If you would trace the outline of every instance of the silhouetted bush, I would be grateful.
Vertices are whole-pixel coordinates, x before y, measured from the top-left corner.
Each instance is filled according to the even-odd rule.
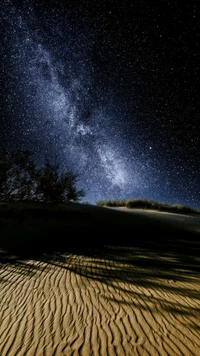
[[[70,170],[60,173],[59,164],[51,164],[47,159],[44,166],[36,172],[36,180],[37,184],[36,189],[36,195],[40,200],[49,202],[54,201],[52,202],[59,201],[77,201],[84,196],[84,190],[77,190],[76,185],[77,179],[77,175]]]
[[[47,158],[43,167],[37,168],[35,163],[31,158],[32,152],[25,150],[18,150],[9,152],[1,147],[0,150],[0,201],[15,200],[30,200],[50,202],[58,202],[77,201],[85,195],[83,190],[78,190],[76,186],[78,177],[75,173],[69,170],[62,172],[58,164],[51,163]]]
[[[97,207],[98,206],[117,207],[125,207],[131,209],[148,209],[166,212],[181,213],[200,213],[200,211],[197,209],[192,208],[184,205],[178,204],[169,204],[146,199],[129,199],[127,200],[101,200],[96,202]]]

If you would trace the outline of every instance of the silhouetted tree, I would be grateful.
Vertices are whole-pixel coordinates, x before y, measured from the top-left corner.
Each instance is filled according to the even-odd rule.
[[[16,150],[9,153],[5,149],[0,149],[0,200],[36,200],[50,202],[56,202],[77,201],[84,196],[84,191],[76,189],[76,185],[78,176],[70,170],[66,170],[65,172],[61,172],[58,164],[52,164],[46,159],[44,166],[41,168],[37,168],[34,162],[31,158],[31,152],[29,151]]]
[[[8,152],[4,148],[0,146],[0,197],[4,195],[6,190],[7,179],[8,175],[9,165]]]
[[[1,180],[0,189],[0,195],[1,199],[6,200],[11,199],[15,200],[18,199],[22,200],[27,199],[31,199],[34,194],[34,187],[36,183],[34,180],[35,174],[35,165],[31,158],[31,152],[24,150],[25,151],[19,150],[9,152],[5,150],[1,150],[0,167],[0,182]]]
[[[58,163],[52,164],[47,159],[44,166],[36,172],[37,178],[36,177],[37,182],[36,195],[39,200],[46,201],[77,201],[84,196],[84,191],[76,188],[77,179],[77,175],[72,172],[73,171],[68,170],[62,173],[60,171]]]

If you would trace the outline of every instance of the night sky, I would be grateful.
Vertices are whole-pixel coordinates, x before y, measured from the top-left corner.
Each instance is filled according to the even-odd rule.
[[[10,149],[20,148],[31,150],[38,165],[42,164],[45,157],[58,161],[62,169],[73,169],[79,176],[78,186],[86,191],[85,201],[95,204],[97,200],[139,198],[171,203],[179,203],[200,209],[200,12],[200,1],[149,0],[124,1],[62,1],[23,1],[1,0],[1,9],[0,13],[1,31],[0,53],[1,59],[0,78],[1,82],[0,141]]]

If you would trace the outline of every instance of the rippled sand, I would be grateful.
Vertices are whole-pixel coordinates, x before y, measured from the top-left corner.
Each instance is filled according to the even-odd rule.
[[[100,356],[155,356],[159,355],[182,356],[200,355],[200,282],[199,267],[200,257],[196,256],[186,259],[185,255],[169,252],[158,253],[153,249],[146,249],[134,247],[114,247],[110,246],[100,250],[88,250],[83,253],[77,253],[59,254],[45,257],[39,261],[28,260],[13,260],[1,262],[0,277],[0,356],[7,356],[65,356],[77,355],[88,356],[93,355]]]

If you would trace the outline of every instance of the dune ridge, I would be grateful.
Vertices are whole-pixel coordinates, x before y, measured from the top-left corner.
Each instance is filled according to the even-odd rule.
[[[178,254],[170,252],[159,254],[153,249],[145,249],[138,247],[107,246],[100,250],[91,250],[46,256],[39,260],[15,260],[5,263],[1,261],[0,294],[0,356],[58,356],[62,355],[103,356],[131,356],[135,355],[142,356],[198,356],[200,348],[200,299],[199,258],[197,254],[186,262]]]

